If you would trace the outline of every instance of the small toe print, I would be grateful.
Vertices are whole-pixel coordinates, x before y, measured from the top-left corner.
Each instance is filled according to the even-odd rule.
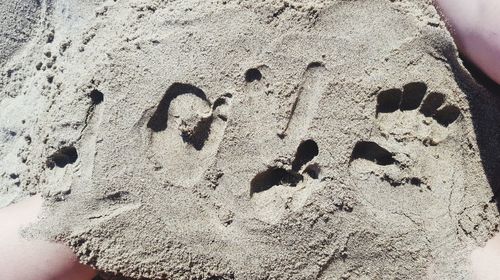
[[[249,83],[256,81],[260,81],[262,78],[262,73],[256,68],[250,68],[252,69],[248,69],[245,73],[245,80],[248,84]]]
[[[431,117],[436,113],[437,109],[441,107],[443,104],[445,100],[445,98],[444,94],[436,92],[430,92],[423,102],[421,106],[420,111],[423,115],[427,117]]]
[[[396,160],[394,159],[393,154],[384,148],[378,145],[377,143],[368,141],[361,141],[355,144],[351,157],[351,161],[358,159],[363,159],[374,162],[379,165],[388,165],[395,164]]]
[[[67,147],[64,147],[60,149],[49,157],[47,160],[47,165],[51,170],[55,167],[64,168],[66,165],[75,163],[77,161],[78,157],[78,153],[75,147],[71,146]]]
[[[377,116],[379,112],[380,113],[390,113],[394,112],[398,110],[401,102],[402,96],[402,91],[398,89],[391,89],[380,92],[377,97]]]
[[[458,107],[451,105],[446,105],[441,109],[437,111],[433,117],[439,124],[445,127],[447,127],[453,123],[459,118],[460,114],[460,110]]]
[[[295,155],[295,159],[292,163],[292,170],[295,171],[299,171],[302,167],[302,166],[310,161],[319,154],[319,149],[317,143],[313,140],[306,140],[300,144]]]
[[[310,164],[304,169],[304,173],[306,174],[313,179],[318,179],[320,174],[321,170],[320,166],[317,164]]]
[[[97,105],[104,101],[104,94],[100,91],[96,89],[93,89],[89,94],[89,98],[91,99],[92,105]]]
[[[406,84],[403,88],[403,91],[401,103],[400,107],[401,111],[415,110],[418,109],[426,93],[427,89],[427,85],[422,82],[414,82]]]

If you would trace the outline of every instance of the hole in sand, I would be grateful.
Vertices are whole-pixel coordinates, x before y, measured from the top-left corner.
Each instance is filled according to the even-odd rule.
[[[413,178],[410,178],[408,182],[413,185],[416,186],[420,187],[423,183],[423,181],[419,178],[415,177],[411,177]]]
[[[100,91],[96,89],[93,89],[89,94],[89,96],[93,105],[97,105],[104,101],[104,94]]]
[[[308,70],[313,68],[317,68],[324,67],[324,64],[321,62],[317,62],[318,61],[314,62],[311,62],[307,67]]]
[[[424,116],[429,117],[430,117],[435,114],[438,108],[441,107],[444,102],[445,98],[444,94],[439,93],[435,92],[431,92],[425,99],[422,104],[420,111]]]
[[[221,109],[223,110],[217,109],[225,105],[229,105],[229,102],[233,95],[229,93],[227,93],[221,96],[222,97],[217,98],[213,104],[212,109],[215,115],[221,119],[222,121],[226,122],[228,118],[227,113],[228,113],[227,110]]]
[[[212,115],[207,118],[203,118],[197,122],[194,127],[189,126],[184,123],[181,126],[181,134],[183,141],[188,143],[192,145],[196,150],[201,150],[209,136],[211,131],[211,126],[213,119]]]
[[[219,107],[227,104],[227,99],[228,99],[232,98],[232,94],[228,93],[225,94],[221,96],[222,97],[217,98],[213,104],[212,109],[214,110]]]
[[[47,166],[51,169],[57,166],[58,167],[62,168],[69,164],[73,164],[78,158],[78,154],[76,148],[72,147],[63,147],[58,151],[50,156],[47,161]]]
[[[420,105],[426,93],[427,89],[427,85],[422,82],[412,82],[414,83],[409,83],[403,87],[403,91],[401,103],[400,108],[402,111],[413,110],[417,109]]]
[[[304,171],[307,175],[313,179],[318,179],[320,174],[321,169],[320,168],[318,164],[312,164],[308,166],[307,166]]]
[[[383,91],[378,94],[377,99],[377,116],[378,114],[379,113],[389,113],[394,112],[398,110],[401,102],[402,95],[402,91],[398,89],[388,89],[390,90]]]
[[[319,154],[319,148],[317,144],[314,140],[306,140],[300,144],[295,155],[295,157],[292,163],[292,170],[295,171],[299,171],[302,166],[310,161],[316,156]]]
[[[294,188],[299,182],[303,180],[303,177],[299,174],[289,172],[285,169],[273,167],[265,171],[258,174],[252,179],[251,183],[250,196],[251,196],[255,193],[263,192],[275,186],[282,185],[288,185]]]
[[[458,107],[451,105],[446,105],[446,106],[436,112],[436,114],[432,117],[440,124],[446,127],[453,123],[459,118],[460,114],[460,110]]]
[[[361,142],[356,143],[351,156],[351,161],[358,159],[363,159],[371,161],[379,165],[388,165],[393,164],[397,161],[393,158],[393,154],[377,144],[373,142],[363,141],[359,141]]]
[[[252,69],[248,69],[245,74],[245,81],[248,82],[259,81],[262,79],[262,75],[260,71],[259,70],[255,68],[250,68]]]
[[[169,112],[169,108],[173,100],[177,97],[184,94],[191,94],[201,99],[206,103],[209,104],[209,102],[204,92],[199,88],[189,84],[175,83],[169,87],[158,105],[156,110],[147,124],[147,127],[156,132],[164,131],[167,127],[168,123]]]

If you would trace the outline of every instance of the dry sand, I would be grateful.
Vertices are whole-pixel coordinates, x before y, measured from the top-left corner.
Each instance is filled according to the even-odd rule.
[[[499,186],[500,107],[498,98],[474,80],[457,55],[455,46],[429,1],[322,1],[147,0],[44,0],[19,0],[1,4],[0,155],[0,207],[32,193],[42,193],[47,200],[43,220],[28,231],[34,235],[61,240],[71,245],[82,261],[110,274],[143,279],[470,279],[468,256],[473,249],[484,244],[497,229],[500,219],[494,194]]]

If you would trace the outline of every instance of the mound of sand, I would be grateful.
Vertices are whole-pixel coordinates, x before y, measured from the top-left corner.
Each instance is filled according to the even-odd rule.
[[[1,90],[2,158],[2,200],[4,204],[27,193],[42,192],[47,200],[44,218],[30,233],[65,241],[73,247],[83,261],[111,274],[143,279],[305,279],[468,279],[468,256],[473,249],[483,244],[498,227],[499,215],[494,194],[498,185],[500,129],[498,99],[474,80],[458,58],[454,44],[431,4],[423,1],[202,1],[74,1],[45,2],[35,35],[21,50],[11,54],[3,69]]]

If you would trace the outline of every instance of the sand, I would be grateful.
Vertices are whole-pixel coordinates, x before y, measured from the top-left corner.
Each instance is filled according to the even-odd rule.
[[[46,200],[43,218],[25,234],[69,243],[82,261],[102,271],[101,278],[168,279],[470,279],[469,254],[484,243],[498,230],[499,214],[494,193],[499,189],[500,117],[498,97],[475,80],[463,65],[450,35],[428,1],[234,1],[230,0],[112,1],[18,1],[0,5],[3,15],[13,9],[26,17],[3,17],[1,33],[27,30],[15,40],[1,38],[0,122],[2,133],[0,144],[0,206],[6,205],[34,193],[42,193]],[[14,9],[21,2],[27,9]]]

